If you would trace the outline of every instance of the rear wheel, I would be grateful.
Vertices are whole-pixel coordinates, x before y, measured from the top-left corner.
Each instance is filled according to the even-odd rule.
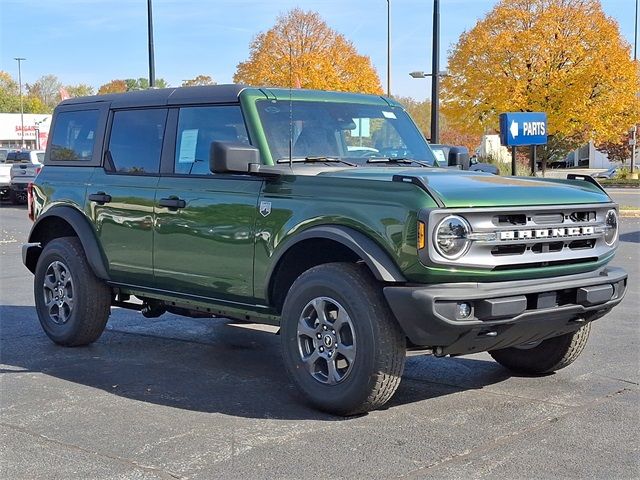
[[[304,395],[315,407],[328,412],[343,415],[354,415],[379,408],[389,400],[399,385],[405,361],[405,338],[388,307],[378,284],[365,267],[346,263],[335,263],[317,266],[305,272],[295,281],[286,298],[283,310],[281,337],[284,360],[291,378]]]
[[[548,339],[534,345],[525,345],[490,351],[489,354],[499,363],[510,370],[518,373],[535,374],[551,373],[567,366],[574,362],[586,346],[592,324],[588,323],[577,331]]]
[[[95,276],[89,265],[80,241],[75,237],[62,237],[47,243],[38,260],[34,278],[34,293],[37,313],[42,327],[51,340],[58,344],[68,346],[86,345],[98,339],[104,329],[110,313],[111,292],[109,288]]]

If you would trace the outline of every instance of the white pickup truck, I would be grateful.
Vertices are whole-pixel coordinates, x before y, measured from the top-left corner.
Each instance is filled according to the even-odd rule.
[[[10,172],[12,163],[9,161],[7,161],[7,157],[13,150],[5,148],[0,148],[0,199],[3,200],[8,198],[10,190]]]
[[[29,183],[32,183],[42,166],[44,158],[44,151],[40,150],[25,151],[11,152],[7,155],[6,162],[11,163],[10,172],[10,187],[9,196],[12,204],[27,203],[27,188]]]

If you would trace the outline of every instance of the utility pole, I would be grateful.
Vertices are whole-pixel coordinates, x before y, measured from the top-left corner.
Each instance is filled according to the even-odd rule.
[[[390,97],[391,95],[391,38],[390,15],[390,0],[387,0],[387,96]]]
[[[440,28],[439,9],[439,0],[434,0],[433,13],[433,30],[432,53],[432,71],[431,116],[431,144],[439,144],[439,79],[440,75],[439,70],[439,32]]]
[[[25,148],[26,146],[24,139],[24,115],[23,96],[22,91],[21,68],[21,62],[26,60],[26,58],[18,57],[13,57],[18,63],[19,85],[20,108],[21,120],[21,148]]]
[[[149,85],[150,89],[155,87],[155,72],[154,53],[153,30],[152,7],[152,0],[147,0],[148,14],[148,43],[149,65]]]

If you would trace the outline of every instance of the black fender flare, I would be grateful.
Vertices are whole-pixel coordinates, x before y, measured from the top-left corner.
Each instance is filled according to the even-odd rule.
[[[349,227],[338,225],[322,225],[309,228],[293,236],[285,241],[274,256],[267,274],[266,285],[268,290],[274,273],[282,258],[293,246],[305,240],[321,238],[335,241],[347,247],[362,259],[372,272],[376,279],[388,283],[407,283],[406,279],[398,267],[386,251],[370,237],[359,231]]]
[[[69,206],[54,206],[38,217],[31,230],[29,236],[29,243],[23,247],[23,261],[27,267],[31,270],[30,265],[36,265],[33,261],[29,259],[32,254],[39,256],[42,246],[39,239],[39,226],[43,225],[46,219],[51,219],[53,216],[59,218],[66,222],[76,233],[81,243],[90,266],[97,277],[104,280],[110,280],[107,267],[108,264],[99,245],[96,234],[89,221],[83,213],[77,209]],[[38,252],[32,252],[33,249],[38,249]]]

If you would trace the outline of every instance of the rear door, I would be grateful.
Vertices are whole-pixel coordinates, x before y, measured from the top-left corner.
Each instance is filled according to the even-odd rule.
[[[170,116],[175,118],[172,133],[166,134],[175,140],[173,159],[159,181],[156,198],[156,215],[154,245],[154,269],[157,285],[163,289],[226,301],[244,302],[253,297],[253,265],[257,203],[263,180],[249,175],[229,174],[212,174],[209,169],[209,152],[211,141],[250,143],[239,105],[220,105],[215,106],[191,106],[173,110]]]
[[[104,153],[104,167],[96,169],[87,190],[90,212],[108,263],[111,279],[117,282],[145,286],[153,286],[153,229],[155,193],[159,178],[160,164],[167,114],[167,108],[139,108],[113,111],[110,116],[110,125]]]

